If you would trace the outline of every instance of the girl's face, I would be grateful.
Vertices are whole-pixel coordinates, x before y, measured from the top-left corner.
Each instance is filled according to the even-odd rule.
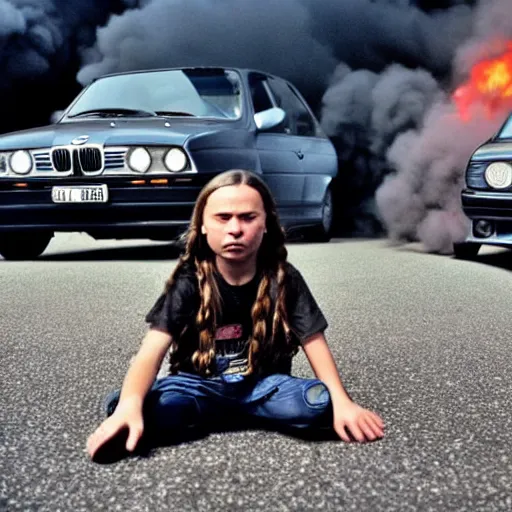
[[[261,196],[257,190],[247,185],[237,185],[220,187],[209,196],[203,213],[203,223],[200,231],[206,235],[207,241],[213,252],[219,257],[235,262],[245,261],[256,256],[266,230],[266,214]]]

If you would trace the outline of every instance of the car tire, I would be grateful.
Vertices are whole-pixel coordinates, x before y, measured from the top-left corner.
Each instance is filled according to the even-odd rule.
[[[321,224],[310,229],[306,236],[306,241],[317,243],[324,243],[329,242],[332,236],[332,230],[334,221],[334,217],[333,213],[334,209],[333,202],[333,195],[330,186],[326,191],[322,203],[322,217]]]
[[[53,237],[53,232],[47,232],[37,233],[29,232],[27,233],[4,233],[0,234],[0,255],[6,260],[30,260],[35,259],[41,255],[45,250]]]
[[[463,243],[455,243],[453,247],[454,251],[454,255],[456,259],[470,260],[475,258],[480,250],[481,244],[472,242],[465,242]]]

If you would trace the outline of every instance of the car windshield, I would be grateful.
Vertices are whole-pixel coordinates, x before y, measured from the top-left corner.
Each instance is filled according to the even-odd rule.
[[[67,117],[92,116],[98,115],[107,116],[111,115],[122,116],[134,115],[141,116],[162,115],[207,118],[236,119],[240,118],[242,101],[241,94],[242,89],[238,74],[231,70],[201,69],[169,70],[145,72],[104,77],[92,83],[83,93],[67,113]]]
[[[505,123],[500,131],[497,136],[497,139],[511,139],[512,137],[512,114],[508,119],[506,123]]]

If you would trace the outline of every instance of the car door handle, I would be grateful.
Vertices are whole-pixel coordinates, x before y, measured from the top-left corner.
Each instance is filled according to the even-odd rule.
[[[299,159],[302,160],[304,157],[304,155],[301,150],[297,150],[299,151],[295,151],[296,154]]]

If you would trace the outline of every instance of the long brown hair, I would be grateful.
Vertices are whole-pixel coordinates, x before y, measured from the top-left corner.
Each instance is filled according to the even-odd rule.
[[[218,174],[206,184],[197,198],[189,227],[184,236],[186,243],[184,252],[180,257],[176,267],[166,283],[166,291],[173,285],[175,275],[183,265],[193,263],[195,268],[200,294],[200,305],[196,318],[196,323],[199,334],[199,346],[192,357],[192,361],[199,374],[211,375],[211,367],[215,354],[215,334],[218,316],[222,308],[220,293],[214,277],[215,263],[215,255],[201,231],[204,210],[209,197],[213,192],[221,187],[246,184],[258,191],[262,199],[266,215],[266,232],[258,252],[258,267],[262,273],[255,301],[251,310],[253,329],[249,347],[247,374],[257,373],[262,359],[277,360],[284,351],[297,352],[290,344],[290,332],[285,305],[285,287],[287,250],[285,246],[285,233],[279,221],[275,201],[266,183],[257,175],[249,171],[235,169]],[[172,361],[177,348],[177,340],[173,340],[170,352],[171,358],[171,370],[180,364]]]

